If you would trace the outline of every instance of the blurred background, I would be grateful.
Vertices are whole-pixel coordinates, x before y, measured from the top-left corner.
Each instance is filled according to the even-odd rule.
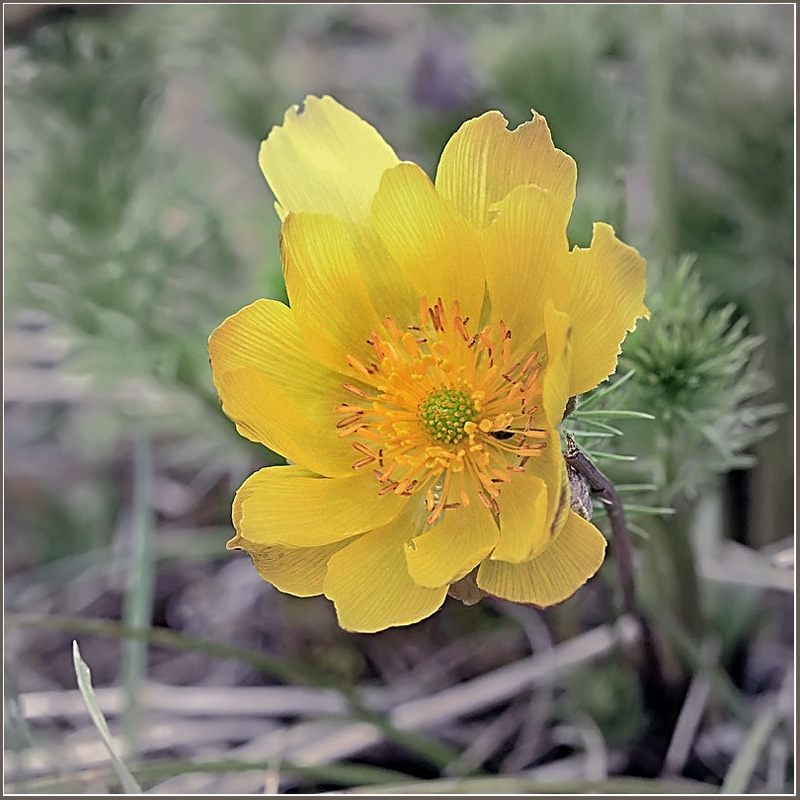
[[[794,529],[794,5],[288,5],[5,5],[4,478],[5,556],[5,783],[7,792],[88,793],[125,790],[76,685],[71,642],[77,639],[119,752],[143,789],[159,793],[365,792],[794,792]],[[648,321],[628,337],[616,378],[583,401],[567,426],[621,491],[633,537],[637,608],[653,635],[656,660],[641,657],[641,634],[623,608],[614,558],[568,602],[545,611],[487,600],[469,608],[450,598],[441,612],[418,625],[365,636],[339,631],[329,601],[285,596],[260,580],[246,555],[226,552],[233,492],[252,471],[281,458],[241,438],[219,408],[208,365],[206,338],[225,317],[259,297],[285,298],[278,253],[278,220],[256,160],[259,141],[307,94],[330,94],[375,125],[397,152],[433,173],[445,141],[467,117],[499,108],[515,127],[535,109],[547,117],[555,143],[578,163],[578,195],[569,233],[572,244],[588,245],[593,220],[607,221],[648,260]],[[600,508],[594,520],[608,534]]]

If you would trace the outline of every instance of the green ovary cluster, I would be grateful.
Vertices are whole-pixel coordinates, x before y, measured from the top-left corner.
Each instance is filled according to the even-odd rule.
[[[474,422],[478,416],[478,408],[467,390],[451,387],[443,387],[430,393],[418,406],[420,423],[427,434],[435,441],[442,444],[455,444],[465,437],[464,425],[468,422]]]

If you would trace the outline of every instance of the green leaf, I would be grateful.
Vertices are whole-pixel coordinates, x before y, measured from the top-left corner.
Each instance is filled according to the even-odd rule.
[[[603,431],[588,431],[571,429],[570,433],[575,437],[592,438],[612,438],[615,434]]]
[[[518,795],[527,794],[687,794],[716,793],[713,786],[694,781],[675,779],[645,779],[625,776],[613,777],[598,781],[583,780],[579,779],[558,781],[522,776],[493,776],[484,778],[426,780],[417,782],[384,786],[372,786],[348,789],[348,794],[462,794],[477,795],[514,794]]]
[[[630,515],[655,515],[659,516],[668,515],[674,515],[676,512],[674,508],[670,507],[649,506],[639,505],[632,505],[624,504],[623,507],[626,513]]]
[[[297,764],[283,759],[280,770],[282,776],[291,776],[325,784],[332,784],[349,787],[403,782],[408,777],[405,773],[351,762],[344,762],[328,764]],[[171,758],[152,760],[133,766],[132,770],[143,784],[149,785],[186,774],[226,775],[256,770],[265,772],[275,766],[271,761],[224,759],[217,761],[202,761],[194,759]],[[107,784],[114,779],[108,770],[89,768],[70,775],[46,776],[38,777],[25,783],[8,783],[5,788],[9,794],[85,794],[89,785]]]
[[[586,455],[590,457],[593,460],[623,461],[636,461],[638,456],[609,453],[598,451],[585,450]]]
[[[91,672],[88,666],[81,658],[77,641],[73,640],[73,660],[78,686],[88,709],[92,720],[100,735],[102,740],[108,751],[111,758],[113,768],[122,786],[124,793],[143,794],[143,790],[115,751],[110,731],[100,708],[91,683]]]
[[[587,397],[581,396],[580,405],[584,408],[606,398],[610,394],[618,389],[631,378],[633,377],[635,370],[631,369],[618,380],[601,390],[596,390]]]
[[[617,410],[609,409],[599,409],[591,410],[585,411],[580,411],[579,414],[588,417],[604,417],[633,418],[654,420],[655,416],[645,412],[621,409]]]
[[[141,417],[135,420],[134,449],[133,514],[128,572],[128,583],[123,607],[124,621],[128,627],[146,629],[151,625],[155,574],[152,499],[154,470],[151,438],[147,423]],[[136,756],[139,741],[141,689],[147,677],[147,641],[129,638],[124,645],[123,656],[123,678],[126,700],[123,716],[123,732],[125,744],[125,754],[129,757]]]
[[[776,708],[772,708],[757,719],[738,752],[725,777],[720,792],[724,794],[745,794],[752,775],[757,765],[759,758],[779,720],[779,716]]]
[[[582,424],[608,432],[614,435],[620,436],[624,433],[617,428],[589,417],[585,416],[580,412],[576,412],[573,416],[574,420],[578,421]]]

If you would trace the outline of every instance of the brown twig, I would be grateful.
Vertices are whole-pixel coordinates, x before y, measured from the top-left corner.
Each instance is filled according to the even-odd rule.
[[[632,557],[632,542],[619,496],[612,482],[596,468],[585,453],[579,448],[574,439],[569,433],[564,433],[567,444],[564,456],[568,466],[587,482],[591,494],[596,494],[604,505],[612,529],[613,539],[613,555],[618,569],[625,611],[637,618]]]
[[[662,666],[650,625],[639,609],[636,600],[632,541],[619,495],[610,479],[598,470],[585,453],[580,449],[572,436],[565,432],[567,446],[564,455],[567,465],[588,487],[590,492],[598,497],[604,505],[612,531],[612,553],[618,571],[624,611],[637,621],[640,627],[643,658],[637,666],[642,677],[643,685],[661,691],[666,684],[666,674]]]

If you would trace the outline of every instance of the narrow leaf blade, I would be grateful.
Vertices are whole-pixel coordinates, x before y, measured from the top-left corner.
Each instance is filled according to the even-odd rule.
[[[91,717],[111,758],[112,766],[122,786],[124,793],[135,794],[143,794],[143,790],[115,751],[111,734],[98,702],[91,683],[91,673],[88,666],[81,657],[77,641],[73,640],[73,660],[78,686]]]

